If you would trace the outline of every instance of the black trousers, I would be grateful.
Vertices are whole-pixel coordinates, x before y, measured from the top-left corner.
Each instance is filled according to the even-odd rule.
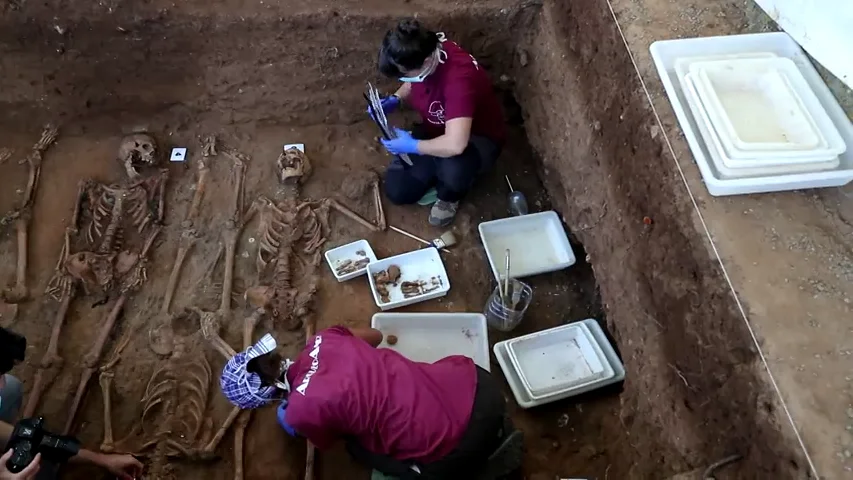
[[[398,460],[385,455],[370,452],[353,440],[347,441],[347,450],[356,461],[385,474],[395,476],[403,480],[470,480],[485,468],[489,457],[500,445],[505,434],[504,430],[506,409],[506,401],[496,380],[484,369],[477,367],[477,383],[471,416],[466,429],[457,447],[440,460],[425,465],[415,461]],[[411,469],[412,464],[418,467],[420,474]]]
[[[430,188],[436,187],[438,199],[449,202],[459,202],[470,189],[479,175],[486,172],[492,168],[501,150],[497,144],[485,137],[472,135],[466,148],[460,155],[446,158],[424,155],[408,155],[413,163],[412,167],[395,156],[385,173],[385,194],[392,203],[400,205],[416,203]],[[416,139],[425,140],[429,138],[422,126],[414,126],[412,133]]]

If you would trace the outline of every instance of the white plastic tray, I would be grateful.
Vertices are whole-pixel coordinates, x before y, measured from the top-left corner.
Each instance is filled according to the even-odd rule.
[[[508,341],[499,342],[494,345],[493,351],[518,404],[525,409],[557,401],[577,395],[624,380],[625,376],[625,369],[618,356],[599,325],[593,318],[571,324],[582,323],[587,327],[604,354],[609,364],[616,374],[612,377],[600,383],[588,384],[577,389],[559,392],[539,399],[532,398],[526,390],[518,373],[512,364],[507,347]]]
[[[835,145],[836,151],[826,150],[812,154],[798,150],[768,152],[754,151],[756,152],[734,150],[730,152],[725,151],[713,127],[707,127],[715,145],[708,146],[709,150],[715,149],[719,151],[722,164],[726,167],[734,169],[745,168],[756,168],[786,164],[819,163],[837,160],[839,154],[843,153],[846,147],[840,135],[835,139],[839,144]],[[718,55],[678,58],[674,63],[674,69],[682,90],[687,97],[688,86],[685,79],[690,72],[690,68],[694,63],[727,60],[754,59],[765,59],[774,58],[790,62],[789,59],[780,58],[772,52],[751,52],[742,54],[724,55]],[[829,118],[823,110],[822,122],[819,128],[837,130]],[[795,70],[807,88],[808,84],[799,71]],[[694,105],[689,105],[693,111],[694,119],[698,117]],[[706,122],[697,121],[701,129],[701,124]],[[701,100],[695,100],[701,105]],[[747,174],[738,176],[752,176]],[[698,99],[698,94],[693,97]],[[789,64],[795,69],[795,65]]]
[[[413,361],[432,363],[450,355],[463,355],[473,359],[476,365],[490,372],[488,332],[484,315],[472,313],[377,313],[372,318],[371,327],[381,331],[385,337],[378,348],[391,348]],[[393,346],[386,344],[387,335],[396,335],[397,343]]]
[[[479,224],[479,233],[495,279],[500,281],[505,275],[505,250],[510,249],[511,264],[510,275],[514,279],[564,269],[574,264],[576,259],[558,215],[553,211],[544,212],[495,220]]]
[[[684,94],[678,80],[674,65],[677,59],[698,56],[725,55],[767,52],[791,59],[802,73],[847,146],[853,145],[853,127],[846,115],[800,47],[784,32],[767,33],[659,41],[652,44],[650,51],[666,91],[710,194],[716,196],[733,195],[837,186],[842,186],[853,180],[853,153],[850,148],[839,156],[840,164],[838,168],[826,171],[786,175],[732,179],[722,178],[719,173],[712,165],[708,156],[708,148],[699,135],[696,121],[687,109]]]
[[[726,148],[732,159],[761,155],[773,158],[784,157],[810,156],[828,158],[838,157],[847,148],[837,129],[800,71],[790,58],[778,58],[739,60],[709,63],[694,63],[690,68],[694,75],[694,82],[700,81],[706,92],[715,85],[724,89],[711,97],[714,110],[721,112],[726,111],[730,132],[750,129],[749,124],[776,127],[762,131],[770,135],[767,143],[748,142],[746,138],[733,142],[733,148]],[[749,89],[747,78],[734,81],[731,75],[732,71],[742,72],[742,77],[757,78],[752,87],[752,93],[757,93],[755,89],[764,94],[767,101],[775,102],[770,115],[760,115],[756,118],[748,118],[749,112],[759,109],[749,107],[749,99],[754,97],[749,95],[741,101],[729,102],[729,106],[722,105],[725,100],[721,95],[736,93],[737,88]],[[773,129],[776,133],[784,132],[787,137],[780,138],[783,142],[772,143]],[[704,99],[703,92],[699,91],[700,98]],[[741,123],[740,127],[736,127],[734,122]]]
[[[586,325],[582,323],[575,323],[510,340],[507,344],[510,359],[530,396],[534,399],[541,399],[553,394],[576,389],[592,383],[603,381],[613,377],[615,373]]]
[[[364,239],[325,251],[325,257],[328,264],[338,282],[342,282],[363,275],[367,272],[367,266],[348,274],[342,275],[338,275],[336,268],[339,263],[348,260],[357,260],[367,257],[372,263],[378,260],[369,243]],[[364,254],[362,256],[359,252]]]
[[[787,66],[794,70],[784,72],[796,74],[796,68],[789,59],[776,57],[767,59],[745,59],[695,63],[689,68],[699,95],[705,105],[715,127],[728,147],[727,151],[745,150],[750,151],[811,150],[821,147],[826,148],[826,142],[814,124],[807,109],[799,97],[807,92],[796,92],[780,71]]]
[[[681,79],[689,73],[690,66],[694,63],[699,62],[726,60],[743,59],[766,58],[777,58],[777,54],[770,52],[746,52],[741,53],[718,55],[707,55],[684,57],[677,58],[673,63],[674,68],[678,79]]]
[[[722,178],[734,178],[755,177],[801,173],[806,173],[837,168],[840,162],[837,156],[833,159],[818,162],[794,164],[788,163],[749,168],[731,168],[727,163],[724,149],[716,132],[713,128],[707,113],[701,106],[701,101],[695,90],[691,73],[684,78],[683,84],[686,100],[692,115],[696,121],[697,128],[706,146],[708,154],[715,168]]]
[[[376,304],[384,311],[445,296],[450,288],[450,282],[444,266],[437,249],[428,247],[369,263],[367,271],[372,293]],[[373,275],[387,268],[392,265],[397,265],[401,270],[401,275],[396,287],[389,285],[390,301],[384,304],[379,297]],[[439,288],[428,293],[414,297],[405,298],[399,287],[403,281],[416,281],[420,280],[430,282],[432,277],[439,277],[442,283]]]

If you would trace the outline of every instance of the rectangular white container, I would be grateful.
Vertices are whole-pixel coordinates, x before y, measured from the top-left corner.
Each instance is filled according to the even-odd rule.
[[[525,409],[557,401],[594,390],[624,380],[625,376],[624,366],[601,328],[593,318],[571,324],[581,323],[586,326],[603,353],[609,365],[613,370],[615,375],[608,379],[580,386],[576,388],[558,392],[536,399],[528,393],[518,372],[512,363],[507,345],[510,340],[496,343],[493,347],[493,351],[518,404]]]
[[[675,70],[675,64],[678,59],[699,56],[726,55],[769,52],[781,57],[790,58],[801,72],[835,126],[847,146],[853,145],[853,126],[843,110],[802,50],[792,38],[783,32],[657,41],[651,45],[650,51],[670,101],[710,194],[716,196],[733,195],[837,186],[842,186],[853,180],[853,153],[850,148],[839,156],[840,164],[838,168],[819,172],[745,178],[723,179],[709,160],[708,148],[702,140],[695,120],[686,105],[686,100]]]
[[[605,381],[616,375],[587,326],[582,323],[574,323],[516,338],[506,343],[510,359],[531,398],[542,399],[554,394],[577,389],[590,384]]]
[[[767,151],[792,150],[811,150],[821,146],[822,136],[813,123],[810,114],[780,71],[785,62],[796,69],[788,59],[776,57],[768,60],[754,59],[694,63],[690,68],[699,94],[708,110],[714,125],[723,140],[732,146],[729,150]]]
[[[488,331],[484,315],[472,313],[377,313],[372,318],[371,327],[383,332],[384,339],[378,348],[391,348],[413,361],[431,363],[451,355],[463,355],[473,359],[475,364],[490,372]],[[387,335],[397,336],[397,343],[392,346],[387,344]]]
[[[372,263],[378,260],[369,243],[366,240],[362,239],[345,245],[328,250],[324,254],[328,264],[338,282],[342,282],[363,275],[367,272],[367,266],[345,275],[339,275],[336,271],[336,266],[341,262],[348,260],[357,260],[367,257]],[[359,255],[357,252],[364,252],[364,256]]]
[[[481,223],[478,228],[495,280],[503,279],[505,271],[505,250],[510,249],[511,264],[510,277],[519,278],[564,269],[574,264],[576,259],[558,215],[553,211],[537,213],[500,219]]]
[[[450,288],[450,282],[447,273],[437,249],[428,247],[376,261],[368,264],[367,272],[373,296],[377,305],[384,311],[445,296]],[[376,288],[374,274],[386,269],[392,265],[397,265],[402,272],[397,287],[389,286],[390,302],[382,303]],[[425,294],[414,297],[405,298],[398,286],[404,281],[416,281],[420,280],[429,282],[432,277],[440,278],[442,285],[437,289]]]
[[[790,59],[777,57],[768,59],[734,60],[694,63],[690,68],[700,96],[704,101],[706,94],[710,101],[709,113],[714,112],[722,121],[731,138],[723,137],[728,145],[726,150],[734,159],[759,155],[771,157],[807,155],[816,157],[835,158],[847,149],[841,136],[800,71]]]
[[[685,96],[689,108],[696,122],[697,129],[707,149],[708,157],[721,178],[738,178],[767,176],[814,172],[838,168],[840,164],[838,157],[820,162],[794,163],[788,163],[746,168],[731,168],[726,160],[730,160],[724,154],[724,148],[717,133],[712,126],[712,122],[702,105],[701,101],[693,83],[692,74],[688,74],[683,81]]]

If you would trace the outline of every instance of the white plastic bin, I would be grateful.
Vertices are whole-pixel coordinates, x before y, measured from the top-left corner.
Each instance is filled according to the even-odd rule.
[[[417,303],[445,296],[450,288],[450,282],[447,273],[437,249],[432,247],[428,247],[387,258],[368,264],[367,272],[373,296],[376,303],[383,311]],[[383,302],[377,290],[374,274],[386,269],[392,265],[400,267],[401,275],[396,286],[389,286],[388,290],[390,295],[389,302]],[[440,283],[438,288],[422,295],[405,298],[399,286],[405,281],[424,281],[429,283],[433,278],[437,278]]]
[[[697,123],[686,104],[685,95],[676,71],[676,62],[681,59],[700,56],[739,55],[754,53],[771,53],[780,57],[790,58],[802,74],[840,134],[846,145],[853,145],[853,126],[842,108],[798,44],[784,32],[765,33],[657,41],[651,45],[650,51],[674,111],[710,194],[716,196],[734,195],[838,186],[844,185],[853,180],[853,154],[849,148],[839,156],[840,164],[838,168],[817,172],[743,178],[724,178],[713,165],[708,152],[711,147],[702,140],[698,131]]]
[[[483,245],[495,279],[499,281],[504,277],[506,249],[510,249],[511,263],[510,276],[515,279],[564,269],[574,264],[576,259],[559,216],[553,211],[549,211],[489,221],[481,223],[478,228]]]
[[[748,168],[733,168],[728,164],[732,160],[725,156],[724,148],[698,95],[695,90],[692,74],[688,74],[683,81],[684,91],[688,106],[696,121],[698,131],[705,142],[710,159],[714,167],[723,178],[741,178],[816,172],[826,170],[830,170],[838,167],[840,162],[837,156],[820,162],[810,162],[806,159],[805,163],[793,163],[769,164],[765,162],[765,166]]]
[[[432,363],[443,358],[454,355],[463,355],[473,359],[475,364],[490,372],[488,331],[485,318],[482,314],[470,313],[377,313],[372,318],[371,327],[383,332],[384,339],[378,348],[391,348],[413,361]],[[395,345],[389,345],[386,338],[390,335],[397,337]]]
[[[523,408],[529,408],[557,401],[594,390],[624,380],[625,376],[625,369],[614,349],[607,339],[602,329],[594,319],[585,320],[543,331],[532,335],[544,334],[550,331],[580,324],[586,327],[603,354],[607,364],[612,368],[614,375],[609,378],[542,395],[540,398],[534,398],[526,388],[524,382],[512,361],[508,345],[511,340],[495,343],[493,351],[517,402]],[[519,337],[516,341],[524,339],[526,337]]]
[[[355,261],[367,258],[371,262],[375,262],[377,258],[369,243],[362,239],[345,245],[331,249],[326,251],[324,255],[329,266],[338,282],[342,282],[363,275],[367,272],[367,265],[349,274],[339,275],[336,269],[343,262],[350,260]]]
[[[837,129],[802,74],[790,59],[777,57],[760,59],[736,59],[691,63],[690,69],[697,92],[724,146],[727,156],[735,160],[753,161],[744,167],[757,166],[754,161],[763,159],[771,161],[790,159],[814,158],[818,161],[836,157],[846,150],[846,146]]]

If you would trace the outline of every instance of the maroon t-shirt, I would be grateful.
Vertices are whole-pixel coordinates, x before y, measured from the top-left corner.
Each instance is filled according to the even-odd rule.
[[[427,131],[435,136],[444,134],[446,121],[458,118],[472,118],[472,134],[489,138],[501,147],[506,139],[506,128],[500,102],[495,93],[487,73],[477,62],[475,58],[451,41],[444,41],[441,45],[448,57],[434,72],[419,83],[413,83],[407,101],[422,117]]]
[[[412,362],[391,349],[376,349],[344,327],[335,327],[321,331],[310,340],[286,375],[291,387],[285,421],[319,448],[324,449],[342,437],[354,437],[368,450],[403,460],[410,459],[427,463],[440,459],[456,447],[470,419],[476,387],[476,367],[471,359],[463,356],[451,356],[432,364]]]

